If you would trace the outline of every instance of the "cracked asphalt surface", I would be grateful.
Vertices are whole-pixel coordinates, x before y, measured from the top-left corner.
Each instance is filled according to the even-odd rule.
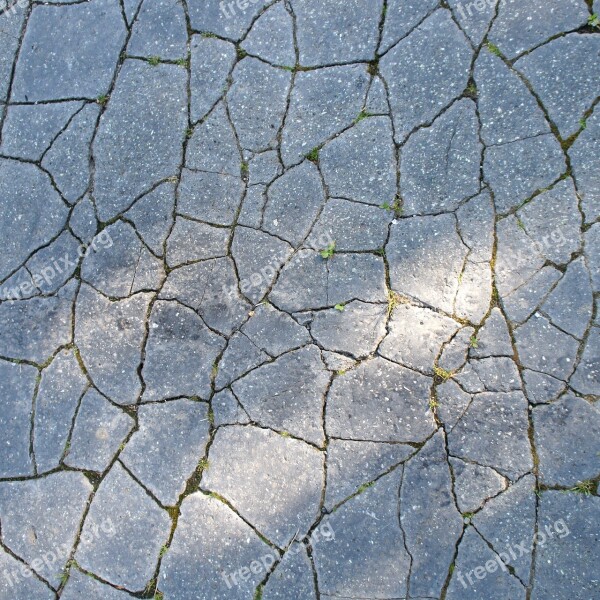
[[[598,600],[600,596],[600,311],[600,1],[595,0],[300,0],[53,0],[9,4],[0,9],[0,427],[0,600],[154,599],[175,600]]]

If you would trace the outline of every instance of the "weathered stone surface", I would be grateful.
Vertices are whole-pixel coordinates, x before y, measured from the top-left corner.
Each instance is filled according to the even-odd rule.
[[[345,5],[344,10],[340,10],[334,3],[324,4],[316,0],[293,0],[292,4],[297,20],[297,36],[300,63],[304,66],[312,66],[373,60],[379,36],[379,24],[383,1],[353,0]]]
[[[535,404],[539,404],[549,402],[557,399],[560,394],[565,390],[565,382],[545,374],[534,371],[523,370],[523,378],[525,386],[525,390],[530,403]]]
[[[218,364],[218,371],[215,380],[215,385],[217,389],[222,389],[249,371],[269,360],[269,356],[253,343],[247,336],[242,333],[236,332],[230,339],[228,345],[223,354]]]
[[[93,577],[85,574],[73,567],[70,570],[70,575],[67,583],[61,595],[61,599],[66,600],[77,600],[84,598],[91,600],[131,600],[132,597],[124,591],[121,591],[102,583]]]
[[[468,249],[462,242],[456,229],[456,221],[454,215],[441,215],[434,217],[417,217],[409,219],[403,219],[391,227],[390,239],[386,247],[386,254],[389,262],[391,286],[393,290],[421,301],[431,306],[452,314],[453,310],[453,302],[459,287],[459,278]]]
[[[93,487],[82,473],[58,472],[38,480],[7,482],[0,483],[0,518],[2,522],[2,542],[24,560],[41,576],[57,588],[60,583],[60,573],[65,566],[72,551],[84,512]],[[39,560],[51,551],[55,558],[54,564]]]
[[[571,386],[581,394],[600,396],[600,364],[599,360],[600,354],[600,328],[594,326],[590,331],[589,335],[585,343],[584,350],[576,370],[570,381]]]
[[[100,120],[98,132],[93,145],[93,154],[96,167],[94,189],[99,218],[108,220],[130,207],[134,201],[161,180],[177,174],[181,161],[181,151],[187,120],[186,72],[181,66],[164,64],[153,66],[146,62],[137,60],[127,60],[123,65],[107,107]]]
[[[225,341],[210,330],[194,311],[176,302],[157,301],[153,306],[149,321],[149,332],[145,352],[145,359],[141,374],[145,387],[142,397],[142,401],[154,401],[183,396],[198,396],[207,400],[211,392],[211,373],[213,365],[225,346]]]
[[[118,452],[122,443],[134,427],[135,423],[131,417],[120,409],[114,406],[94,389],[90,389],[82,398],[77,414],[70,440],[70,444],[66,452],[65,463],[74,468],[102,473],[106,470]]]
[[[63,350],[56,356],[51,364],[42,373],[35,405],[35,413],[33,445],[37,468],[39,472],[49,471],[59,466],[60,460],[66,447],[74,416],[82,396],[88,385],[88,381],[82,372],[75,355],[72,350]]]
[[[486,500],[495,496],[506,488],[506,480],[492,469],[458,459],[454,458],[449,459],[454,477],[454,486],[458,508],[461,513],[472,513],[480,509]]]
[[[475,46],[480,45],[488,30],[492,20],[496,14],[496,10],[499,0],[486,0],[483,2],[475,2],[467,3],[460,0],[448,0],[448,4],[453,11],[453,13],[460,26]]]
[[[230,229],[215,226],[178,216],[167,241],[167,262],[169,267],[173,268],[189,262],[204,260],[226,256],[230,233]]]
[[[467,84],[472,54],[472,50],[466,38],[452,20],[447,10],[437,10],[381,59],[380,64],[381,72],[388,85],[391,106],[395,127],[395,138],[398,143],[402,142],[414,128],[429,122],[456,98],[461,94]]]
[[[476,263],[491,262],[495,238],[495,220],[494,205],[489,190],[484,190],[482,193],[464,203],[456,212],[458,227],[462,241],[471,251],[468,256],[469,261]]]
[[[3,597],[10,598],[14,600],[30,600],[34,598],[41,600],[52,600],[56,597],[55,591],[35,577],[30,576],[24,577],[21,572],[22,567],[24,569],[23,563],[17,560],[2,548],[0,548],[0,569],[2,569],[4,575],[0,582],[0,593]],[[30,573],[30,571],[25,570],[25,572]]]
[[[106,528],[107,519],[111,524],[111,533],[100,533],[93,544],[79,546],[74,558],[81,567],[94,573],[105,580],[133,591],[142,591],[152,577],[158,560],[160,549],[169,537],[171,522],[167,513],[159,508],[143,489],[117,461],[102,482],[95,495],[82,530],[82,536],[93,536],[100,526]]]
[[[587,265],[589,269],[592,280],[592,286],[594,291],[596,292],[600,291],[600,224],[594,224],[585,234],[585,255],[587,259]]]
[[[451,319],[429,309],[417,307],[409,304],[401,304],[395,308],[388,326],[389,332],[380,349],[380,354],[388,359],[432,376],[434,364],[441,351],[443,345],[450,341],[459,329],[459,324]]]
[[[457,371],[463,367],[467,361],[469,350],[473,345],[475,338],[475,330],[471,327],[462,327],[449,343],[447,343],[437,361],[438,366],[446,371],[451,372]]]
[[[324,396],[330,377],[322,362],[319,350],[316,346],[309,346],[283,356],[272,363],[261,366],[233,384],[232,389],[242,405],[253,421],[281,432],[286,432],[320,446],[324,441],[322,418],[324,407]]]
[[[546,485],[570,487],[581,481],[596,478],[600,472],[598,461],[598,452],[600,452],[600,413],[596,406],[585,400],[572,395],[565,395],[552,404],[536,407],[533,412],[535,440],[540,463],[539,469],[542,483]],[[581,436],[581,431],[586,431],[585,436]]]
[[[209,436],[208,404],[182,399],[162,404],[144,405],[139,408],[138,415],[139,428],[133,435],[120,456],[121,462],[165,505],[174,506],[185,489],[187,481],[194,471],[204,453]]]
[[[387,97],[387,92],[383,83],[380,77],[377,77],[372,80],[365,106],[366,112],[373,115],[384,114],[389,114],[389,105]]]
[[[19,267],[35,250],[51,241],[63,229],[67,216],[67,209],[54,189],[47,175],[33,165],[11,160],[0,159],[0,233],[5,245],[0,260],[0,279],[4,279]]]
[[[282,167],[276,150],[268,150],[261,153],[254,154],[248,164],[249,177],[248,181],[249,185],[254,186],[258,184],[266,185],[270,183],[275,179],[282,174]],[[245,223],[250,225],[250,223]]]
[[[487,391],[494,392],[507,392],[521,390],[521,382],[519,372],[516,365],[511,358],[505,357],[492,357],[479,360],[471,360],[468,364],[456,377],[457,382],[469,393],[475,393]]]
[[[89,244],[97,232],[98,224],[94,208],[88,194],[77,203],[73,210],[69,221],[69,225],[74,234],[85,244]]]
[[[600,74],[600,70],[596,59],[600,53],[600,43],[596,36],[571,34],[552,41],[538,48],[515,63],[515,68],[525,75],[542,101],[551,119],[557,127],[564,140],[580,129],[580,122],[586,110],[590,108],[598,94],[597,86],[592,83]],[[562,2],[555,1],[556,9],[568,7],[576,13],[572,22],[575,27],[586,22],[589,15],[583,3],[577,0]],[[547,4],[538,0],[545,14],[552,13]],[[563,75],[558,78],[552,75],[558,72]],[[538,19],[537,23],[544,23],[547,19]]]
[[[315,584],[311,562],[303,545],[295,542],[285,554],[281,562],[275,569],[262,591],[262,600],[316,600]]]
[[[26,14],[26,10],[16,10],[13,12],[1,15],[2,23],[0,30],[0,47],[2,50],[0,53],[0,103],[6,102],[9,90],[11,73],[17,50],[19,45],[23,24]],[[6,562],[12,562],[12,559],[6,558]],[[0,116],[4,110],[0,107]]]
[[[558,491],[547,491],[542,496],[540,502],[540,526],[548,535],[546,543],[537,547],[535,577],[533,584],[532,600],[559,600],[562,594],[575,600],[584,600],[598,593],[599,587],[595,566],[600,558],[596,524],[600,516],[600,501],[598,497],[568,494]],[[553,534],[551,539],[548,532]]]
[[[253,529],[225,504],[217,499],[200,493],[195,493],[184,500],[176,531],[168,552],[162,561],[158,584],[166,598],[176,598],[182,600],[241,600],[253,597],[256,587],[264,577],[264,573],[250,573],[250,577],[242,579],[237,571],[266,556],[265,564],[273,564],[280,555],[262,541]]]
[[[508,328],[502,312],[497,307],[492,309],[492,311],[482,327],[477,334],[475,344],[473,344],[469,352],[470,356],[477,358],[485,358],[493,356],[505,356],[512,357],[514,353]]]
[[[509,393],[484,393],[476,395],[460,420],[448,436],[448,447],[452,456],[474,461],[481,465],[490,467],[514,481],[532,469],[533,465],[528,433],[527,402],[521,391]]]
[[[341,309],[335,308],[317,313],[311,325],[311,333],[317,343],[328,350],[348,353],[358,359],[364,358],[375,351],[380,342],[386,334],[387,305],[382,304],[376,305],[353,301]]]
[[[398,497],[402,476],[402,467],[400,467],[354,498],[324,519],[322,527],[327,526],[334,532],[334,540],[314,545],[313,554],[321,593],[329,597],[354,597],[405,598],[407,593],[410,557],[405,546],[405,538],[398,519]]]
[[[334,380],[329,392],[326,419],[326,428],[329,436],[358,440],[389,442],[423,442],[435,429],[433,416],[429,407],[429,396],[431,379],[380,358],[376,358],[362,363],[354,370]]]
[[[390,0],[387,7],[383,32],[383,36],[380,51],[386,51],[404,37],[436,9],[439,5],[436,0],[408,0]]]
[[[118,404],[129,405],[136,402],[141,391],[141,383],[138,376],[137,370],[141,362],[142,347],[145,336],[146,317],[152,294],[137,294],[128,299],[112,302],[88,286],[84,284],[79,293],[75,310],[75,341],[81,353],[81,357],[90,377],[98,389]]]
[[[471,100],[463,99],[454,104],[451,108],[436,119],[431,127],[418,130],[408,140],[402,151],[400,188],[400,192],[404,202],[403,206],[405,215],[420,215],[454,211],[463,200],[476,194],[480,189],[480,169],[482,146],[478,136],[478,122],[474,104]]]
[[[253,427],[233,426],[219,429],[209,452],[210,467],[203,474],[201,486],[219,494],[232,503],[243,517],[255,526],[267,538],[281,547],[285,546],[296,536],[302,538],[318,515],[321,490],[324,484],[322,471],[324,459],[320,452],[301,441],[281,436],[274,432]],[[265,459],[271,467],[266,470],[260,466]],[[250,496],[245,492],[251,487],[255,492]]]
[[[400,522],[405,536],[405,545],[412,558],[409,585],[409,594],[414,597],[436,597],[440,594],[454,556],[455,545],[463,530],[462,518],[454,502],[452,481],[443,432],[439,432],[405,465],[400,494]]]
[[[108,91],[125,38],[126,30],[120,13],[119,4],[116,0],[94,0],[89,3],[55,7],[51,6],[37,6],[30,16],[16,68],[11,97],[13,101],[33,101],[78,98],[95,99]],[[61,32],[60,39],[56,35],[57,30]]]
[[[296,76],[282,137],[281,152],[284,163],[290,165],[299,162],[303,157],[351,124],[361,111],[368,88],[369,77],[363,65],[324,68],[306,72],[299,72]],[[308,105],[311,109],[305,110]]]
[[[3,409],[0,413],[0,477],[5,478],[32,475],[33,471],[32,459],[29,453],[30,443],[31,417],[33,398],[38,372],[34,367],[27,365],[20,365],[2,360],[0,364],[0,394],[3,400]]]
[[[211,406],[214,416],[214,424],[217,428],[222,425],[239,424],[247,424],[250,420],[247,414],[242,408],[237,400],[230,390],[224,390],[215,395],[211,402]]]
[[[397,192],[396,185],[396,159],[392,134],[391,121],[387,116],[364,118],[354,126],[331,141],[319,153],[320,163],[325,181],[329,188],[331,195],[379,206],[386,204],[392,207]]]

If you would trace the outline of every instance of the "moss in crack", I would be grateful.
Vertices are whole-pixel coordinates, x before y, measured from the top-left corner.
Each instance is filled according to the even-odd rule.
[[[437,384],[445,382],[452,378],[455,375],[450,371],[448,371],[438,366],[433,366],[434,378],[434,383],[438,383]]]
[[[586,481],[581,481],[577,483],[574,487],[569,490],[573,492],[585,495],[591,495],[595,493],[597,484],[591,480],[584,480]]]
[[[314,147],[307,155],[306,153],[306,158],[310,161],[314,163],[318,163],[320,148],[318,147]]]
[[[147,62],[152,66],[157,66],[160,64],[161,60],[159,56],[152,56],[148,58]]]
[[[502,56],[502,53],[500,49],[494,44],[490,42],[486,42],[486,49],[487,47],[488,51],[497,56]]]

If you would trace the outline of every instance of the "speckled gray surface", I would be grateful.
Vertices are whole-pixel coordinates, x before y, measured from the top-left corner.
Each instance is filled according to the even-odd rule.
[[[482,600],[597,600],[600,596],[600,313],[600,40],[599,3],[586,0],[57,0],[45,2],[0,1],[0,600]]]

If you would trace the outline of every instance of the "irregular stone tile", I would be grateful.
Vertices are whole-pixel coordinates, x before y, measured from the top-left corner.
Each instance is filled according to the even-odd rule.
[[[34,598],[37,600],[54,600],[56,597],[55,591],[35,577],[31,576],[31,570],[24,566],[22,562],[18,561],[9,554],[2,548],[0,548],[0,570],[1,568],[4,576],[0,580],[0,593],[3,598],[10,598],[13,600],[30,600]],[[29,574],[25,577],[23,573]],[[0,31],[0,36],[4,33]]]
[[[294,45],[294,36],[292,18],[282,3],[276,3],[266,10],[253,25],[249,33],[241,44],[242,48],[251,55],[255,55],[270,63],[279,65],[292,66],[296,65],[296,53]]]
[[[122,443],[127,437],[135,425],[133,418],[107,401],[102,395],[92,388],[82,398],[70,439],[70,444],[65,457],[65,464],[75,468],[102,473],[106,470],[119,450]]]
[[[228,345],[219,362],[217,375],[215,379],[215,385],[217,389],[222,389],[249,371],[269,360],[269,356],[263,352],[244,334],[237,332],[230,339]]]
[[[42,161],[42,166],[51,172],[58,188],[64,197],[71,203],[75,203],[88,189],[90,177],[90,170],[89,149],[98,119],[100,109],[97,104],[87,104],[73,119],[66,130],[62,132],[54,142]]]
[[[167,513],[159,508],[142,487],[116,462],[98,488],[85,521],[82,531],[82,536],[92,536],[99,526],[109,519],[113,522],[112,535],[105,534],[98,537],[93,544],[79,546],[74,558],[81,567],[118,586],[122,586],[130,590],[142,590],[151,579],[155,570],[161,548],[168,540],[171,527],[171,521]]]
[[[142,0],[123,0],[123,9],[128,26],[131,26],[138,11],[140,7]]]
[[[183,169],[179,194],[178,211],[187,216],[219,225],[232,225],[243,197],[244,187],[243,181],[238,177],[216,173],[197,172]]]
[[[586,121],[586,128],[578,137],[568,151],[571,161],[573,176],[577,184],[577,188],[582,200],[582,209],[584,213],[586,223],[590,223],[600,217],[600,185],[596,176],[600,165],[600,110],[596,110]]]
[[[179,66],[163,64],[152,66],[145,61],[126,60],[121,69],[109,102],[100,120],[98,131],[92,148],[95,164],[95,177],[94,194],[100,219],[109,220],[132,205],[133,201],[161,180],[177,174],[181,162],[182,144],[187,123],[187,113],[186,70]]]
[[[58,467],[68,439],[74,416],[81,398],[88,385],[87,379],[82,372],[72,350],[63,350],[56,356],[51,364],[42,373],[35,405],[35,413],[33,445],[37,468],[40,473],[46,472]]]
[[[472,345],[475,334],[475,330],[471,327],[463,327],[442,350],[442,353],[437,361],[438,366],[446,371],[451,372],[461,369],[465,364],[467,360],[469,349]]]
[[[249,178],[249,184],[254,185],[261,184],[266,185],[270,183],[275,179],[282,174],[282,167],[276,150],[270,150],[254,155],[250,160],[248,164]],[[280,5],[273,5],[276,7]]]
[[[6,115],[2,131],[2,142],[0,149],[3,155],[34,161],[39,161],[55,139],[74,115],[83,106],[81,102],[72,101],[66,102],[37,105],[15,105],[7,107]]]
[[[186,19],[183,6],[175,0],[145,0],[134,24],[128,46],[128,54],[137,56],[158,57],[171,60],[187,57],[187,43],[188,39]]]
[[[454,211],[463,200],[476,194],[480,189],[480,169],[482,146],[478,136],[478,122],[474,102],[463,98],[435,120],[431,127],[418,130],[408,140],[402,150],[400,189],[403,201],[404,215],[420,215]]]
[[[329,391],[326,418],[326,428],[329,436],[348,438],[358,440],[390,442],[423,442],[435,429],[434,419],[429,406],[431,379],[380,358],[376,358],[360,364],[357,368],[334,380]]]
[[[67,231],[65,231],[47,246],[39,250],[27,261],[26,266],[36,287],[44,294],[54,293],[70,279],[79,265],[81,255],[79,242]]]
[[[598,594],[599,588],[596,566],[600,557],[597,539],[597,525],[600,514],[600,501],[598,497],[564,493],[559,491],[546,491],[542,496],[540,502],[540,531],[545,533],[547,543],[538,545],[532,595],[532,600],[558,600],[561,596],[576,600],[584,600]]]
[[[236,61],[236,50],[234,45],[226,41],[201,35],[193,35],[190,42],[191,54],[191,73],[190,80],[191,98],[190,109],[192,123],[204,118],[212,107],[224,94],[227,82],[227,78]]]
[[[565,395],[552,404],[535,407],[533,413],[534,432],[536,447],[539,458],[539,470],[542,483],[549,486],[573,486],[581,481],[596,478],[600,472],[598,461],[600,449],[600,412],[596,406],[585,400],[572,395]]]
[[[158,301],[153,307],[150,317],[148,340],[146,344],[145,359],[141,374],[145,385],[142,401],[153,401],[182,396],[208,398],[211,392],[211,372],[213,365],[225,346],[225,341],[208,329],[200,317],[191,309],[174,302]]]
[[[319,211],[325,200],[325,195],[318,170],[314,164],[305,160],[302,164],[289,170],[280,178],[275,181],[268,191],[268,200],[264,211],[262,227],[265,231],[282,238],[287,241],[295,247],[301,243],[309,232]]]
[[[245,34],[256,17],[263,10],[266,5],[270,4],[269,0],[259,0],[255,2],[235,4],[224,4],[218,0],[208,0],[204,2],[192,2],[189,7],[189,12],[192,29],[205,32],[210,32],[238,42]]]
[[[279,558],[279,554],[268,546],[246,523],[222,502],[212,497],[196,492],[185,499],[182,505],[178,525],[168,552],[162,560],[158,583],[166,598],[176,598],[182,600],[239,600],[252,598],[259,583],[264,577],[264,573],[250,573],[249,577],[242,578],[239,571],[254,561],[265,560],[257,566],[271,565]]]
[[[494,246],[495,220],[494,206],[489,190],[484,190],[483,192],[465,203],[456,211],[456,215],[461,238],[464,244],[470,249],[469,260],[476,263],[491,261]]]
[[[414,0],[390,0],[387,6],[380,51],[386,51],[393,45],[403,38],[438,7],[439,3],[435,0],[416,1]]]
[[[344,306],[343,310],[333,309],[317,313],[311,325],[311,333],[318,344],[328,350],[348,353],[358,359],[364,358],[373,353],[386,334],[387,305],[375,305],[354,301]]]
[[[274,432],[253,427],[232,426],[218,430],[209,452],[210,468],[203,472],[201,486],[225,497],[239,512],[246,519],[270,540],[282,548],[297,534],[301,539],[318,515],[323,479],[324,458],[320,452],[301,441],[281,436]],[[266,460],[273,467],[267,471],[260,466]],[[255,491],[251,496],[246,493],[251,488]]]
[[[61,595],[61,600],[77,600],[84,598],[91,600],[131,600],[132,596],[124,591],[121,591],[103,583],[91,576],[85,574],[74,568],[71,568],[69,578],[65,587]]]
[[[34,165],[12,160],[0,159],[0,235],[4,241],[4,248],[0,260],[0,279],[4,279],[25,262],[31,253],[41,246],[45,245],[61,231],[67,219],[67,209],[52,186],[49,177]]]
[[[4,357],[30,361],[40,364],[45,363],[56,350],[72,341],[72,319],[73,303],[77,285],[74,281],[61,288],[55,296],[10,302],[6,302],[0,305],[0,355]]]
[[[105,229],[96,237],[105,244],[96,243],[87,254],[82,264],[81,273],[82,279],[107,296],[121,298],[125,298],[139,291],[158,290],[165,276],[163,262],[152,255],[139,239],[132,226],[120,220]]]
[[[533,464],[528,434],[527,402],[521,391],[508,393],[487,393],[477,394],[465,412],[462,418],[448,435],[448,447],[452,456],[474,461],[483,466],[490,466],[513,481],[533,469]]]
[[[582,394],[600,396],[600,360],[600,328],[593,327],[590,332],[584,347],[584,350],[576,370],[570,381],[571,386],[577,391]]]
[[[476,345],[473,345],[469,351],[470,356],[477,358],[485,358],[493,356],[505,356],[512,357],[514,352],[507,324],[502,313],[499,308],[494,307],[484,324],[477,334],[476,339]]]
[[[535,98],[517,74],[506,66],[502,59],[484,49],[479,55],[475,64],[474,77],[477,87],[478,107],[481,118],[481,136],[484,143],[488,146],[508,143],[550,133],[550,128]]]
[[[314,545],[313,554],[321,594],[323,598],[337,597],[358,598],[406,598],[411,560],[405,546],[404,535],[399,523],[398,512],[398,497],[402,476],[401,466],[341,507],[322,521],[322,527],[326,526],[334,532],[334,540]]]
[[[371,1],[367,0],[353,0],[342,10],[334,3],[325,4],[316,0],[293,1],[291,3],[296,16],[297,36],[300,64],[307,66],[330,65],[331,63],[369,61],[374,59],[379,37],[379,25],[383,4],[382,0]]]
[[[437,411],[439,417],[444,424],[451,430],[455,427],[472,401],[472,396],[467,394],[454,380],[450,379],[437,387],[437,400],[438,404]]]
[[[133,435],[119,457],[122,462],[164,505],[174,506],[185,489],[187,481],[198,465],[200,459],[204,454],[209,435],[208,404],[184,399],[165,403],[140,406],[138,412],[139,428]]]
[[[543,304],[540,310],[549,317],[552,323],[564,331],[581,340],[585,333],[592,317],[594,301],[589,272],[582,257],[570,263],[565,274]]]
[[[526,393],[531,404],[538,404],[550,402],[556,400],[560,394],[564,391],[566,384],[562,381],[548,375],[528,370],[523,370],[523,377]]]
[[[506,483],[505,479],[492,469],[458,459],[450,457],[449,461],[451,465],[454,478],[454,487],[458,508],[462,514],[468,513],[472,513],[480,509],[483,504],[486,500],[495,496],[506,488]]]
[[[235,262],[240,280],[240,291],[253,303],[259,303],[271,287],[276,278],[277,274],[293,253],[293,249],[285,242],[278,238],[254,229],[243,227],[236,227],[231,248],[231,254]]]
[[[170,273],[160,293],[159,297],[163,299],[175,299],[197,311],[208,326],[215,329],[225,335],[230,335],[246,316],[251,307],[238,293],[238,283],[232,261],[229,257],[220,259],[210,260],[179,268]]]
[[[271,356],[276,357],[293,349],[298,348],[310,342],[310,337],[306,329],[285,313],[277,310],[268,304],[259,305],[251,317],[241,330],[257,347]]]
[[[15,300],[22,300],[31,298],[40,295],[40,290],[36,287],[31,274],[25,267],[20,267],[15,273],[5,280],[0,289],[0,300],[4,301]]]
[[[463,530],[462,518],[454,502],[452,481],[443,432],[439,432],[405,465],[399,500],[401,525],[406,538],[405,542],[407,550],[412,557],[409,584],[409,595],[416,597],[438,597],[445,582],[447,572],[453,560],[455,546]]]
[[[5,478],[32,475],[33,471],[32,459],[29,452],[31,423],[32,400],[37,383],[38,371],[32,366],[0,360],[0,396],[3,400],[3,409],[0,413],[0,477]]]
[[[393,290],[417,299],[433,307],[449,313],[453,313],[453,302],[459,287],[459,278],[468,249],[462,242],[456,230],[456,221],[454,215],[442,215],[434,217],[419,217],[403,219],[392,225],[390,237],[386,249],[386,254],[389,264],[391,286]]]
[[[316,346],[309,346],[284,355],[273,362],[259,367],[232,385],[233,391],[252,420],[264,426],[299,437],[313,444],[321,446],[324,442],[322,419],[324,404],[324,396],[331,377],[322,362],[319,350]]]
[[[492,545],[495,551],[499,554],[520,544],[528,550],[524,553],[520,551],[515,557],[509,555],[505,562],[513,567],[517,576],[524,584],[529,582],[532,557],[531,551],[533,544],[537,514],[536,505],[536,481],[534,475],[526,475],[500,495],[490,500],[479,513],[472,518],[472,523],[483,538]]]
[[[188,262],[222,257],[226,256],[230,233],[229,229],[221,227],[216,227],[203,223],[178,216],[167,241],[167,263],[170,268],[177,267]]]
[[[327,483],[325,505],[329,511],[337,504],[359,491],[362,485],[369,483],[400,463],[406,461],[416,450],[409,445],[365,442],[332,439],[329,444],[327,452]]]
[[[538,48],[515,63],[515,68],[523,73],[531,83],[546,109],[550,118],[556,125],[561,135],[565,139],[580,129],[580,122],[586,110],[591,107],[598,94],[597,87],[592,82],[600,76],[600,70],[596,58],[600,53],[600,43],[595,36],[572,34],[567,36],[558,38]],[[586,23],[589,15],[583,2],[576,0],[559,3],[555,0],[557,10],[568,7],[575,12],[573,23],[576,27]],[[544,2],[541,7],[546,15],[549,11],[548,3]],[[547,23],[547,18],[535,20],[539,23]],[[562,74],[558,79],[554,76],[558,71]]]
[[[495,194],[495,201],[497,212],[506,213],[518,206],[536,191],[547,187],[559,178],[567,169],[563,152],[555,137],[551,134],[545,134],[505,144],[489,147],[485,153],[484,166],[484,177],[489,183]]]
[[[369,77],[364,65],[332,67],[297,73],[292,92],[281,143],[281,153],[283,161],[288,166],[301,160],[304,156],[347,127],[357,118],[363,106],[369,83]]]
[[[337,196],[380,206],[385,203],[392,206],[397,193],[396,180],[397,166],[390,119],[384,116],[363,119],[350,129],[344,132],[326,145],[319,154],[320,163],[325,181],[332,196]]]
[[[357,363],[352,359],[345,356],[337,353],[326,351],[322,352],[323,359],[328,369],[335,372],[346,371],[353,367]]]
[[[449,12],[445,10],[437,10],[381,59],[380,64],[381,73],[387,82],[395,129],[396,142],[401,143],[415,127],[431,121],[441,110],[462,93],[467,84],[472,56],[472,50],[466,38],[452,20]]]
[[[76,539],[84,512],[93,487],[82,473],[58,472],[41,479],[15,482],[4,482],[0,484],[0,518],[2,522],[2,536],[4,544],[29,564],[32,569],[57,589],[61,581],[60,574],[67,562]],[[56,562],[50,563],[50,552],[54,554]],[[48,557],[48,563],[39,559]]]
[[[469,393],[475,393],[487,391],[494,392],[507,392],[521,390],[521,382],[519,372],[516,365],[511,358],[505,357],[493,357],[479,360],[471,360],[461,373],[456,376],[457,382]]]
[[[573,373],[575,366],[575,360],[579,344],[574,338],[561,331],[550,323],[547,319],[537,312],[532,318],[514,331],[514,335],[520,360],[523,366],[530,369],[551,375],[559,379],[566,380]]]
[[[454,313],[457,318],[467,320],[472,323],[479,324],[488,312],[492,298],[492,275],[490,265],[482,263],[476,263],[467,259],[459,280],[459,288],[454,303]]]
[[[590,270],[592,281],[592,285],[595,292],[600,291],[600,224],[594,224],[585,234],[585,255],[587,259],[587,265]]]
[[[312,565],[305,548],[302,544],[295,542],[284,555],[281,562],[275,569],[262,591],[262,600],[317,600]]]
[[[230,175],[239,177],[241,170],[241,157],[234,131],[230,122],[223,103],[219,103],[207,118],[199,125],[195,129],[188,143],[186,153],[186,166],[191,169]]]
[[[121,15],[119,4],[116,0],[94,0],[89,3],[55,7],[51,6],[36,6],[30,16],[16,67],[11,96],[13,101],[34,101],[85,97],[94,100],[108,91],[125,38],[126,31]],[[57,30],[61,32],[59,40],[56,35]]]
[[[141,362],[142,348],[145,337],[146,317],[149,304],[152,298],[152,294],[137,294],[128,299],[112,302],[88,286],[83,284],[79,293],[75,311],[75,340],[85,366],[92,380],[98,389],[118,404],[125,405],[135,404],[142,389],[137,370]]]
[[[24,21],[26,14],[26,10],[17,10],[5,15],[11,18],[3,18],[2,26],[0,29],[0,48],[2,48],[2,52],[0,52],[0,103],[6,102],[10,84],[10,78],[13,65],[19,45]],[[4,112],[0,108],[0,115]],[[12,559],[7,559],[11,563]]]
[[[379,352],[383,357],[429,375],[433,375],[433,366],[443,347],[456,333],[460,326],[453,320],[429,309],[418,307],[408,304],[401,304],[394,309],[388,328],[389,334],[381,345]]]
[[[326,204],[312,230],[307,242],[312,248],[326,247],[327,243],[323,244],[322,241],[329,240],[335,240],[335,251],[374,251],[383,248],[387,239],[389,225],[394,216],[392,211],[383,210],[379,207],[369,206],[341,199],[330,199]]]
[[[232,121],[238,135],[240,143],[243,148],[255,151],[265,150],[277,146],[277,136],[286,112],[288,91],[291,83],[291,73],[285,70],[275,68],[255,58],[249,57],[236,64],[232,76],[233,82],[227,94],[227,102]]]
[[[74,234],[85,244],[89,244],[97,233],[98,225],[94,207],[88,194],[85,197],[80,200],[72,210],[69,222],[69,226]]]
[[[491,550],[485,541],[473,527],[467,528],[459,546],[455,567],[446,596],[448,600],[479,600],[483,597],[493,600],[504,600],[508,598],[516,600],[526,600],[526,590],[518,578],[510,573],[502,561],[502,557]],[[479,578],[474,575],[479,572]]]
[[[460,0],[448,0],[448,4],[453,11],[459,25],[475,46],[479,46],[483,40],[488,30],[492,20],[496,14],[496,10],[499,0],[486,0],[483,2],[473,2],[467,3]]]
[[[218,393],[212,398],[211,407],[213,411],[214,425],[216,428],[222,425],[239,424],[246,424],[250,422],[248,415],[242,408],[237,400],[230,390],[226,389]]]
[[[266,185],[257,185],[247,188],[245,197],[239,214],[237,224],[255,228],[260,228],[262,220],[263,209],[267,200],[266,193]]]
[[[387,98],[387,92],[383,83],[379,77],[376,77],[372,80],[365,106],[366,112],[370,114],[389,114],[389,104]]]

